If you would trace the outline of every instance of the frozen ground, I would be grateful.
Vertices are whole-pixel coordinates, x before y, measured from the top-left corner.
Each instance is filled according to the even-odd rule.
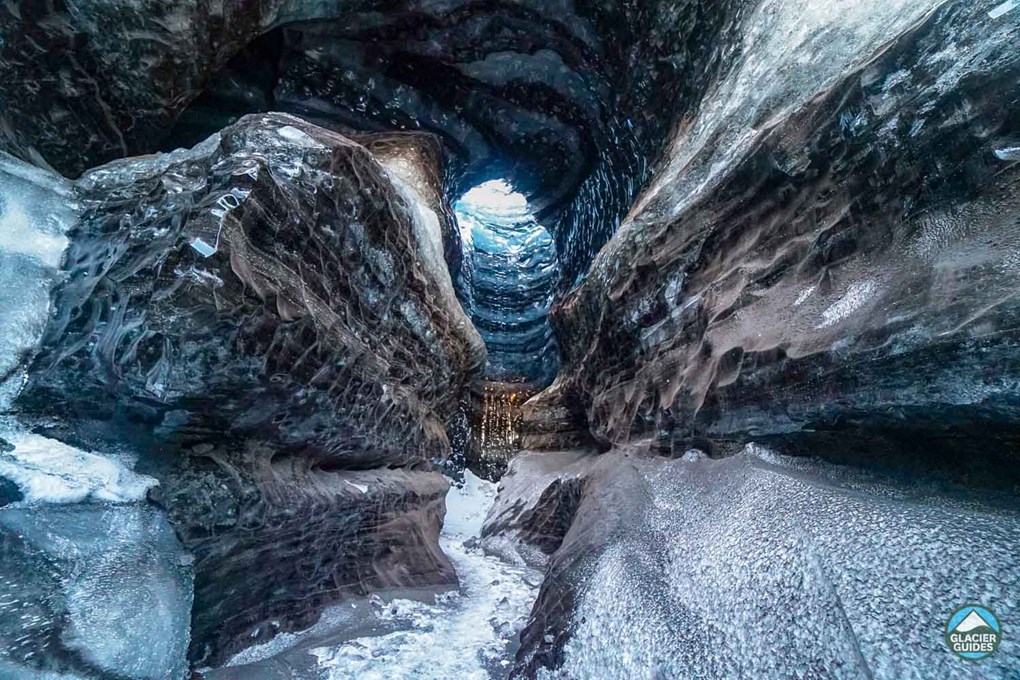
[[[266,645],[249,649],[231,660],[231,666],[205,672],[206,680],[274,679],[375,680],[476,680],[507,677],[520,631],[525,626],[542,574],[529,568],[513,566],[484,553],[474,545],[497,488],[467,471],[463,485],[454,485],[447,497],[447,513],[440,542],[456,569],[461,584],[458,591],[414,599],[393,599],[386,602],[377,597],[331,609],[319,624],[301,635],[282,634]]]
[[[514,640],[525,623],[536,594],[540,576],[483,554],[479,548],[470,546],[474,538],[478,537],[485,515],[495,496],[495,485],[478,478],[466,470],[463,488],[453,487],[447,497],[448,510],[440,543],[456,567],[461,584],[459,594],[438,598],[436,605],[405,601],[392,603],[388,614],[407,618],[410,627],[384,635],[360,637],[338,647],[318,647],[311,651],[330,680],[388,680],[394,678],[458,678],[462,680],[505,677],[512,658],[509,653]]]
[[[806,458],[789,458],[752,445],[744,454],[717,461],[693,455],[677,461],[620,459],[617,465],[634,469],[626,493],[634,509],[605,543],[588,551],[578,572],[577,609],[562,671],[542,677],[681,678],[766,678],[793,677],[926,679],[931,678],[1012,678],[1020,664],[1020,647],[1007,636],[995,654],[979,663],[963,662],[949,653],[942,636],[953,611],[971,602],[989,605],[1002,620],[1011,621],[1017,612],[1020,516],[1014,497],[943,489],[934,484],[895,479]],[[589,521],[608,526],[610,519],[597,513]]]

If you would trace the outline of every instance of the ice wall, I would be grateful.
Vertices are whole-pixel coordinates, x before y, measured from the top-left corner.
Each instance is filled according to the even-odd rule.
[[[191,557],[183,552],[164,515],[144,501],[156,480],[133,471],[135,458],[130,451],[88,452],[30,431],[19,420],[11,404],[25,382],[29,364],[51,312],[50,297],[79,209],[72,183],[0,153],[0,676],[14,680],[117,678],[176,680],[185,674],[192,599]]]

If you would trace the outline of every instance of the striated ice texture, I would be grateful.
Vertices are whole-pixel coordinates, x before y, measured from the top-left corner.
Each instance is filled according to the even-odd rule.
[[[548,317],[560,275],[555,242],[547,229],[536,221],[529,209],[526,198],[502,180],[492,180],[476,187],[464,195],[454,207],[462,237],[464,256],[461,279],[467,306],[488,350],[487,379],[495,381],[525,381],[544,386],[552,381],[558,368],[558,349]]]
[[[272,680],[288,678],[320,678],[324,680],[400,680],[439,679],[477,680],[508,677],[518,634],[525,624],[542,576],[535,570],[509,564],[485,553],[476,544],[484,518],[496,494],[496,486],[465,471],[463,483],[453,486],[447,496],[447,512],[440,543],[456,568],[460,590],[416,599],[384,599],[376,596],[362,602],[341,605],[324,613],[321,623],[301,635],[281,635],[266,645],[251,648],[231,660],[229,667],[207,671],[206,680]]]
[[[49,311],[49,292],[68,241],[65,234],[78,218],[70,183],[56,175],[31,166],[0,152],[0,410],[6,410],[12,397],[23,381],[23,373],[19,368],[40,337]]]
[[[753,4],[739,42],[722,48],[730,61],[722,78],[707,91],[693,124],[682,128],[673,141],[666,160],[644,197],[635,205],[643,206],[661,193],[670,214],[674,217],[711,187],[764,133],[816,93],[826,90],[840,75],[871,57],[883,43],[895,37],[941,4],[936,0],[850,0],[846,2],[819,2],[815,0],[763,0]],[[634,224],[627,220],[623,227],[632,228]]]
[[[949,652],[942,637],[945,625],[954,610],[970,602],[989,603],[1003,622],[1015,619],[1020,575],[1020,516],[1014,499],[943,493],[921,484],[895,483],[810,459],[793,459],[752,449],[730,459],[647,460],[634,463],[642,492],[629,495],[636,507],[622,531],[583,561],[572,637],[565,647],[565,665],[554,677],[595,678],[886,678],[898,680],[940,678],[1006,678],[1020,667],[1020,644],[1007,635],[996,653],[978,664],[962,663]]]
[[[82,504],[17,509],[7,507],[0,514],[0,677],[27,680],[46,676],[43,671],[60,672],[66,677],[108,677],[142,679],[177,679],[185,676],[192,589],[189,557],[183,553],[162,513],[145,505],[105,506]]]

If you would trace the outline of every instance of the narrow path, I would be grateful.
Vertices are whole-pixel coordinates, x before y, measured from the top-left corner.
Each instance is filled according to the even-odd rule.
[[[328,679],[391,680],[395,678],[478,679],[503,678],[507,676],[518,634],[525,624],[536,595],[541,576],[538,572],[510,565],[470,545],[479,535],[484,518],[495,497],[496,485],[478,478],[468,471],[463,486],[452,488],[447,497],[447,514],[441,539],[443,549],[455,565],[461,584],[460,592],[440,597],[436,605],[407,600],[394,600],[379,615],[404,620],[407,626],[385,635],[360,637],[337,647],[317,647],[310,650]]]
[[[269,643],[246,650],[233,659],[228,667],[205,671],[206,680],[364,680],[498,680],[507,678],[519,636],[536,597],[542,574],[536,570],[513,566],[474,547],[485,517],[496,496],[496,486],[466,471],[464,484],[453,486],[447,495],[447,513],[439,543],[456,568],[461,589],[422,600],[398,599],[385,602],[378,596],[325,611],[319,624],[304,633],[282,634]]]

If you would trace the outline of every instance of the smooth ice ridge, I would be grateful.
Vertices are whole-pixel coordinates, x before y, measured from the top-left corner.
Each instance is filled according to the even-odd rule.
[[[95,453],[85,452],[52,439],[25,432],[5,435],[5,439],[15,447],[12,451],[0,454],[0,477],[5,477],[19,486],[26,503],[77,503],[90,500],[120,503],[144,500],[147,490],[159,483],[153,478],[138,474],[129,469],[126,462]]]
[[[449,597],[439,597],[435,605],[401,599],[393,602],[382,614],[406,620],[408,627],[385,635],[360,637],[338,647],[317,647],[311,651],[328,680],[371,680],[453,678],[461,680],[506,677],[512,660],[513,642],[526,622],[541,576],[533,570],[512,566],[482,552],[473,542],[479,535],[484,518],[496,494],[496,486],[466,471],[464,484],[451,489],[447,497],[447,513],[440,544],[455,566],[460,582],[460,592]]]

